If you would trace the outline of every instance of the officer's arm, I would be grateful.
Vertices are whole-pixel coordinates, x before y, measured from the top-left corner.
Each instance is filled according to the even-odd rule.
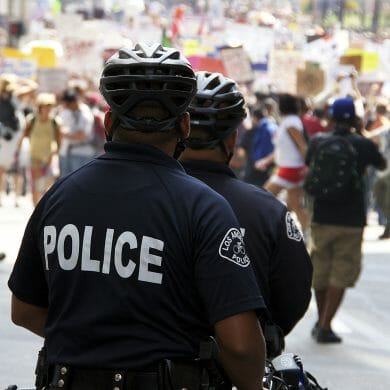
[[[303,239],[290,214],[286,214],[287,210],[280,216],[278,227],[278,234],[275,249],[272,255],[272,260],[269,278],[270,292],[270,309],[274,322],[281,327],[285,336],[290,332],[306,311],[310,302],[311,296],[312,273],[313,271],[311,260],[304,243]]]
[[[240,390],[257,390],[262,389],[262,381],[264,373],[265,361],[265,344],[263,334],[254,311],[237,314],[219,321],[215,325],[215,332],[219,348],[219,359],[232,382]]]
[[[19,299],[13,294],[12,297],[11,314],[11,318],[14,323],[19,326],[23,327],[40,336],[44,338],[44,327],[46,322],[47,316],[47,309],[37,306],[29,304],[24,302]]]

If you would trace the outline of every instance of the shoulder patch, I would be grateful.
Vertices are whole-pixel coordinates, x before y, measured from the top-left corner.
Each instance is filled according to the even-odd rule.
[[[242,267],[246,267],[250,264],[250,260],[246,253],[241,231],[235,228],[228,229],[228,231],[222,241],[219,248],[219,255],[223,258],[232,262]]]
[[[290,212],[287,212],[285,217],[286,223],[286,229],[288,238],[299,242],[303,240],[302,234],[295,222]]]

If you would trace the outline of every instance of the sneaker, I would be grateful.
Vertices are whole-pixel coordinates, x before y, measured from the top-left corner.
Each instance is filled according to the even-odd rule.
[[[329,329],[324,329],[318,328],[318,332],[316,336],[316,341],[319,343],[338,343],[342,342],[342,338],[333,332],[333,330]]]

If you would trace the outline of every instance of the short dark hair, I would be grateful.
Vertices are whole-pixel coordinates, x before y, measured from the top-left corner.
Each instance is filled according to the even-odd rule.
[[[285,93],[281,94],[280,94],[278,98],[279,110],[282,115],[286,115],[290,114],[295,115],[299,115],[300,111],[300,106],[299,101],[297,97],[291,94]]]
[[[78,100],[78,95],[75,90],[71,89],[73,90],[65,90],[62,95],[62,101],[65,102],[69,103],[74,102]]]
[[[267,107],[263,104],[262,105],[258,105],[251,108],[250,111],[252,116],[259,119],[262,119],[266,117],[269,111]]]

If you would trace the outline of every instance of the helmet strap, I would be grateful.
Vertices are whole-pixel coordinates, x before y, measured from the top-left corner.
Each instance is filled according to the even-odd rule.
[[[177,143],[175,149],[173,156],[174,159],[178,159],[182,153],[185,149],[186,147],[185,142],[183,138],[180,138]]]
[[[230,152],[226,146],[223,140],[221,139],[219,143],[220,146],[226,157],[225,165],[229,165],[230,162],[233,156],[233,152]]]

